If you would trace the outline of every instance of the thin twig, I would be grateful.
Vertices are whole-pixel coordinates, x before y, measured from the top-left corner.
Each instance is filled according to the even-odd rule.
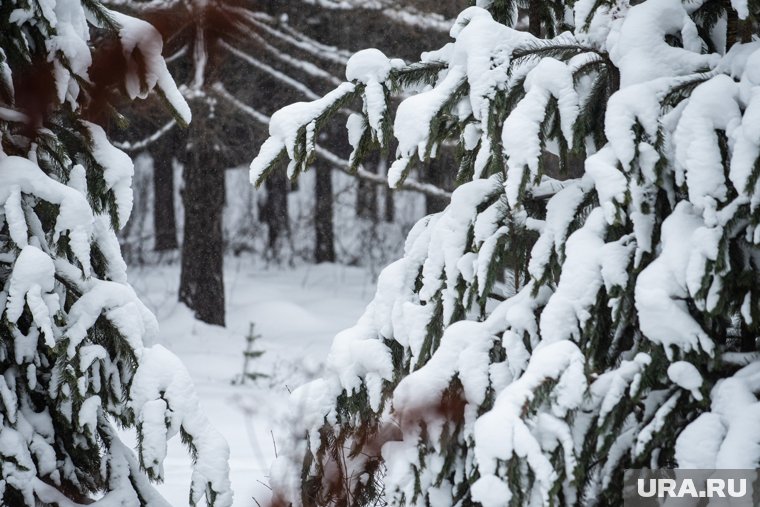
[[[348,473],[348,469],[344,451],[341,447],[341,457],[343,462],[344,474],[343,472],[346,491],[346,495],[347,505],[351,505],[350,485],[349,480]]]
[[[155,142],[172,129],[176,124],[176,120],[171,120],[151,135],[144,139],[133,143],[127,142],[111,142],[112,145],[122,150],[133,152],[143,150]]]
[[[278,457],[278,453],[275,439],[273,434],[273,430],[270,429],[270,435],[272,440],[275,456],[277,459]]]

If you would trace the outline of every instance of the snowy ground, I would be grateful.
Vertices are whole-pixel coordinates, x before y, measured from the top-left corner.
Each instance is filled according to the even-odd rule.
[[[193,377],[204,409],[213,423],[225,436],[231,447],[231,477],[235,495],[235,506],[255,506],[254,496],[262,505],[268,497],[267,474],[275,452],[272,436],[276,435],[278,414],[282,412],[289,389],[317,375],[335,333],[355,323],[374,292],[374,278],[364,269],[333,265],[266,268],[259,263],[243,258],[227,258],[225,276],[227,308],[227,328],[208,326],[193,319],[191,312],[176,301],[179,270],[177,265],[164,266],[131,267],[130,280],[142,299],[156,314],[161,325],[162,342],[182,359]],[[190,461],[176,436],[171,442],[165,464],[166,482],[159,488],[173,506],[186,505],[190,478]],[[255,323],[257,333],[263,335],[256,348],[267,352],[254,363],[254,370],[271,376],[243,386],[233,385],[230,381],[242,371],[243,354],[251,321]]]

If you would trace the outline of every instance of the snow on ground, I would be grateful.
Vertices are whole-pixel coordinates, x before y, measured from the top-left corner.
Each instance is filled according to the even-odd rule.
[[[189,310],[177,301],[179,265],[134,266],[130,268],[130,280],[140,297],[157,316],[161,327],[161,342],[181,358],[191,373],[204,410],[211,421],[225,436],[231,447],[231,479],[235,494],[235,506],[255,506],[254,496],[262,505],[268,497],[267,476],[275,451],[272,437],[277,431],[278,416],[284,408],[288,390],[319,374],[333,337],[337,332],[355,323],[374,293],[374,277],[364,269],[330,264],[290,267],[268,267],[249,258],[226,258],[225,283],[227,307],[227,328],[210,326],[195,320]],[[170,442],[165,467],[165,482],[158,487],[173,506],[187,505],[191,469],[190,460],[177,436]],[[242,372],[243,354],[251,321],[255,324],[256,333],[262,335],[253,348],[266,351],[262,357],[254,360],[250,369],[270,376],[242,386],[232,384],[231,380]]]

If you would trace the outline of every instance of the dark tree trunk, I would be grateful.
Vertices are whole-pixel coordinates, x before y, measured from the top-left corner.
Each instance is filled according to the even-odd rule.
[[[529,22],[528,31],[536,37],[541,37],[541,20],[540,5],[539,0],[530,0],[528,11]]]
[[[725,3],[727,16],[726,29],[726,52],[735,44],[740,42],[745,43],[751,42],[752,34],[752,25],[751,18],[744,20],[739,19],[737,11],[733,9],[731,3],[727,0]]]
[[[184,169],[184,190],[182,195],[185,213],[184,235],[182,253],[179,299],[195,312],[196,318],[210,324],[225,325],[225,301],[223,277],[223,245],[222,220],[225,192],[224,167],[220,164],[219,157],[213,150],[213,142],[210,130],[203,125],[203,116],[194,111],[194,119],[191,136],[192,143]]]
[[[384,213],[384,218],[387,223],[391,223],[395,221],[395,206],[394,193],[393,189],[389,188],[385,188],[384,191],[385,202]]]
[[[385,222],[392,223],[395,221],[395,195],[394,190],[387,185],[384,185],[382,189],[383,199],[383,217]],[[387,157],[383,155],[379,169],[387,178],[388,166],[388,162]]]
[[[149,150],[150,154],[153,159],[154,207],[154,250],[159,251],[173,250],[178,248],[174,202],[174,173],[173,162],[176,151],[186,149],[176,141],[181,137],[170,131],[161,141],[155,143]]]
[[[451,178],[447,173],[451,166],[447,163],[446,154],[439,151],[438,158],[431,159],[426,168],[426,181],[440,188],[448,188]],[[430,214],[437,213],[444,210],[449,203],[449,198],[427,195],[425,196],[426,210],[426,214]]]
[[[357,216],[375,221],[378,219],[377,190],[377,184],[359,178],[358,182],[356,206],[356,212]],[[377,164],[376,155],[371,155],[368,159],[364,167],[370,172],[377,173],[378,169]]]
[[[726,37],[726,52],[738,41],[739,31],[739,20],[737,12],[732,8],[729,2],[726,2],[727,6]]]
[[[314,254],[315,262],[319,263],[326,262],[335,262],[334,236],[333,225],[333,200],[332,169],[330,165],[319,159],[315,163],[315,207],[314,211],[315,229],[315,249]]]
[[[266,196],[266,200],[261,210],[261,221],[267,224],[268,234],[268,247],[267,256],[269,259],[280,260],[283,240],[289,236],[288,195],[288,182],[287,177],[284,171],[279,170],[274,172],[265,180]]]

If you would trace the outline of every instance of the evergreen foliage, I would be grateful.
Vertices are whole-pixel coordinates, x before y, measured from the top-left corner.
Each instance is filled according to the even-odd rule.
[[[594,1],[519,3],[481,0],[461,14],[450,32],[454,42],[409,65],[367,49],[348,61],[347,82],[317,101],[290,105],[271,117],[270,136],[251,165],[251,181],[258,184],[285,159],[292,178],[307,167],[315,152],[319,129],[334,111],[359,101],[364,113],[348,120],[348,134],[355,167],[372,150],[398,139],[397,159],[388,174],[391,187],[400,184],[418,162],[434,157],[441,144],[457,143],[461,157],[460,184],[446,210],[422,219],[408,236],[403,257],[382,271],[375,298],[357,324],[335,337],[325,376],[294,391],[292,418],[271,475],[276,505],[424,505],[428,506],[621,505],[623,469],[636,467],[753,468],[760,466],[760,356],[757,343],[760,321],[760,91],[757,5],[747,2],[648,0],[639,3]],[[547,13],[525,33],[507,27],[525,7]],[[392,115],[388,97],[402,92],[407,97]]]
[[[268,377],[268,375],[251,370],[252,361],[261,357],[265,352],[262,350],[255,349],[256,343],[262,336],[254,332],[255,324],[251,322],[250,326],[249,333],[246,337],[246,349],[243,353],[243,365],[242,372],[232,383],[243,384],[250,380],[255,381],[259,379]]]
[[[189,122],[190,114],[161,57],[162,40],[150,24],[107,9],[95,0],[11,0],[0,2],[0,204],[0,381],[0,504],[11,506],[167,506],[150,482],[161,481],[168,437],[181,433],[195,459],[189,504],[231,505],[226,444],[200,411],[187,371],[171,353],[156,343],[158,323],[127,282],[126,267],[114,232],[128,220],[132,205],[132,160],[111,145],[99,123],[124,121],[115,109],[120,102],[158,92],[181,124]],[[137,456],[122,443],[114,426],[137,429]]]

